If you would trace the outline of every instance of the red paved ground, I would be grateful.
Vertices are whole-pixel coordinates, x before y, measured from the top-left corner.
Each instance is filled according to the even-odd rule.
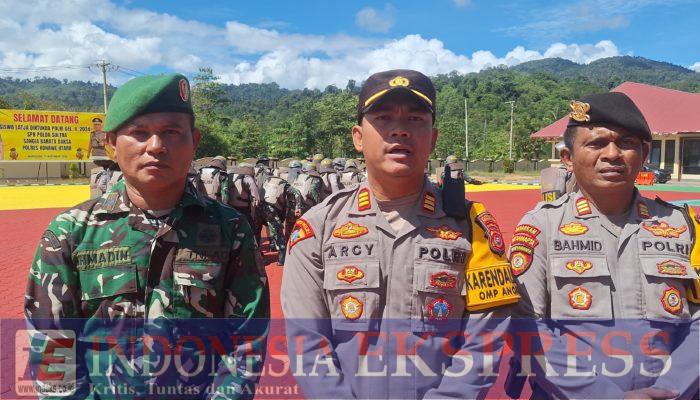
[[[34,210],[0,211],[0,295],[0,318],[21,318],[22,314],[24,293],[28,268],[32,260],[39,238],[53,216],[60,212],[60,209],[39,209]],[[539,199],[539,190],[523,190],[518,191],[483,192],[468,194],[472,200],[483,202],[499,222],[505,238],[509,241],[513,230],[522,215],[533,207]],[[279,295],[283,268],[277,266],[273,263],[266,266],[269,278],[273,319],[282,317]],[[699,198],[697,193],[662,192],[644,192],[645,196],[654,198],[657,194],[668,201]],[[284,336],[281,327],[276,327],[271,333],[270,354],[285,354],[284,344],[279,340]],[[290,382],[286,379],[275,379],[263,376],[261,386],[271,387]],[[12,345],[12,338],[0,338],[3,347]],[[0,388],[0,398],[5,398],[2,394],[8,390],[4,379]],[[264,398],[284,398],[285,396],[268,395]],[[268,256],[267,261],[272,262],[275,258]],[[273,366],[279,371],[280,365]]]

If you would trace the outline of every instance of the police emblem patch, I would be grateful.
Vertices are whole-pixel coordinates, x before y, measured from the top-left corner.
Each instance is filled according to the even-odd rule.
[[[492,252],[500,256],[505,253],[505,244],[499,227],[494,217],[487,211],[486,211],[476,216],[476,221],[484,231],[485,236],[488,240],[489,246]]]
[[[342,313],[345,318],[349,320],[356,320],[360,318],[363,312],[363,303],[355,297],[351,296],[346,296],[341,300],[340,304]]]
[[[369,231],[367,227],[351,222],[347,222],[333,231],[332,236],[337,238],[344,239],[354,238],[362,236],[368,233]]]
[[[663,293],[661,299],[662,305],[665,310],[670,313],[675,315],[680,314],[683,306],[680,292],[677,288],[673,287],[668,287]]]
[[[572,222],[561,226],[559,229],[563,234],[575,236],[581,235],[587,232],[589,229],[587,226],[577,222]]]
[[[344,266],[336,275],[337,279],[351,284],[352,283],[365,277],[365,273],[359,267],[355,266]]]
[[[404,87],[409,86],[410,82],[407,78],[400,76],[396,76],[396,77],[389,81],[389,86],[392,87]]]
[[[590,309],[592,302],[592,297],[590,293],[584,288],[579,286],[573,289],[569,294],[569,302],[572,308],[580,310],[586,310]]]
[[[369,189],[364,189],[360,190],[358,194],[358,211],[363,211],[367,210],[371,208],[370,195]]]
[[[576,260],[571,260],[567,262],[565,266],[569,270],[573,271],[580,275],[586,271],[592,269],[592,264],[590,261],[578,259],[574,259]]]
[[[658,272],[663,274],[670,275],[686,275],[687,271],[687,267],[684,265],[672,260],[667,260],[657,264],[657,268]]]
[[[288,252],[291,253],[292,248],[299,242],[309,238],[314,237],[314,232],[310,225],[303,218],[299,218],[296,222],[290,235],[288,247]]]
[[[436,321],[443,321],[447,319],[450,314],[452,310],[452,306],[447,300],[442,297],[439,297],[428,303],[426,312],[429,319]]]
[[[574,100],[571,100],[569,106],[570,104],[571,111],[569,115],[571,119],[580,122],[586,122],[590,121],[590,115],[587,114],[590,110],[590,104]]]
[[[514,275],[518,276],[524,273],[530,266],[532,262],[532,255],[521,251],[511,251],[510,258],[511,268]]]
[[[575,201],[577,202],[575,203],[578,214],[580,216],[588,215],[592,213],[591,209],[590,204],[586,198],[585,197],[581,197]]]
[[[451,229],[448,225],[443,225],[439,227],[427,227],[426,230],[431,233],[432,233],[434,237],[446,240],[455,240],[462,236],[462,233]]]
[[[681,234],[687,230],[687,226],[676,227],[670,226],[665,220],[660,222],[652,223],[643,223],[642,226],[643,228],[651,233],[655,236],[659,237],[672,238],[679,238]]]
[[[430,275],[430,286],[438,288],[456,288],[458,279],[456,275],[444,271]]]

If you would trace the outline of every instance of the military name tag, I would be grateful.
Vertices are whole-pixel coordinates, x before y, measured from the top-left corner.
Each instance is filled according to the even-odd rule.
[[[115,247],[90,250],[76,252],[73,257],[78,271],[83,271],[114,266],[131,264],[131,260],[130,247],[123,246],[125,247]]]
[[[229,249],[225,247],[195,247],[191,248],[182,248],[178,249],[175,255],[175,262],[200,263],[224,263],[228,261]]]
[[[468,270],[466,274],[467,280],[467,309],[471,311],[476,311],[494,307],[518,302],[520,298],[510,267],[507,263],[497,265],[489,266]]]

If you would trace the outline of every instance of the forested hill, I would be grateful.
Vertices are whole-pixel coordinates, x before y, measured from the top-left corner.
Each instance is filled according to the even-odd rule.
[[[622,56],[603,59],[584,65],[561,59],[546,59],[524,63],[510,68],[500,67],[465,75],[454,73],[433,77],[438,92],[436,124],[440,132],[435,156],[443,157],[451,153],[464,156],[464,98],[468,100],[469,116],[470,158],[507,157],[510,108],[506,101],[515,100],[514,155],[518,158],[539,157],[546,149],[541,142],[529,140],[530,134],[566,114],[568,100],[590,93],[606,91],[625,81],[633,81],[692,92],[700,92],[700,73],[672,64],[635,57]],[[322,90],[291,90],[280,88],[276,83],[232,85],[221,84],[211,70],[204,68],[192,79],[197,123],[206,136],[200,146],[199,155],[221,154],[239,156],[253,156],[264,153],[277,157],[300,156],[321,151],[328,156],[351,156],[355,154],[348,134],[355,121],[355,105],[361,82],[350,81],[343,87],[330,86]],[[0,108],[42,109],[84,111],[102,111],[102,84],[42,78],[27,80],[0,77]],[[109,86],[109,96],[116,89]]]

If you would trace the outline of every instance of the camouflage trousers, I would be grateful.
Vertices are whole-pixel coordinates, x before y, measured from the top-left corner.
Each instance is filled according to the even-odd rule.
[[[271,247],[274,246],[279,253],[278,260],[279,264],[283,264],[284,262],[286,251],[286,244],[283,226],[284,213],[271,204],[266,203],[262,203],[262,212],[266,223],[268,227],[268,234]]]

